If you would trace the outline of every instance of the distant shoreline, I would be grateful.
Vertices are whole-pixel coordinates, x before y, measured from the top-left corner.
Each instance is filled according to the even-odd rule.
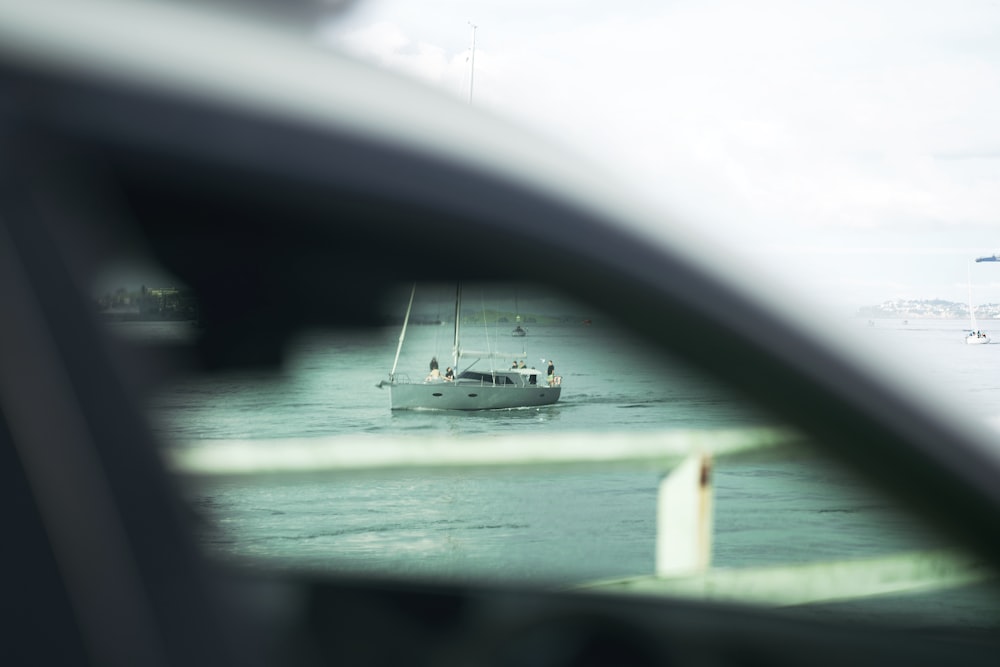
[[[865,306],[858,309],[856,317],[871,319],[968,319],[970,315],[968,304],[937,299],[924,300],[896,299],[873,306]],[[994,319],[1000,319],[1000,304],[988,304],[976,305],[974,309],[976,318],[987,320]]]

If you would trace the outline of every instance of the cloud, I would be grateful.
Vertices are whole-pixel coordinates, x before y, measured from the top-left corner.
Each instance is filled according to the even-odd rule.
[[[368,25],[339,37],[337,43],[346,52],[363,59],[373,61],[389,69],[403,73],[436,85],[455,84],[464,58],[461,54],[448,54],[444,48],[410,38],[399,26],[383,21]]]
[[[1000,44],[995,38],[1000,23],[1000,5],[972,0],[957,9],[943,0],[810,2],[775,0],[758,3],[683,1],[668,4],[638,0],[619,6],[591,3],[445,2],[433,13],[388,0],[374,4],[371,13],[331,33],[330,39],[352,52],[418,77],[462,98],[468,91],[469,18],[478,23],[475,104],[504,113],[591,159],[624,185],[653,200],[706,233],[747,248],[859,246],[857,234],[896,234],[882,245],[907,246],[909,236],[931,230],[935,245],[963,247],[986,241],[985,253],[1000,243],[989,240],[1000,209]],[[845,234],[843,243],[828,235]]]

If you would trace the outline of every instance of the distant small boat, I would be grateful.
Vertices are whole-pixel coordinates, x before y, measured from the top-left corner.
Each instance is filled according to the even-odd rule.
[[[990,343],[990,337],[985,332],[973,330],[966,337],[966,344],[985,344]]]
[[[512,336],[517,337],[523,337],[527,335],[527,331],[519,325],[512,330]]]

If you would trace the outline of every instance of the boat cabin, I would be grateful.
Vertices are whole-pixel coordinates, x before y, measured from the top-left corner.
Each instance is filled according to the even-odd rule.
[[[535,369],[511,369],[486,372],[467,370],[458,375],[457,380],[458,384],[476,384],[486,386],[510,386],[522,387],[543,384],[538,381],[542,371]]]

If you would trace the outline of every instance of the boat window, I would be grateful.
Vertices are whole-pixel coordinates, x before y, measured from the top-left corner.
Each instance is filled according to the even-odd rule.
[[[489,387],[452,396],[446,380],[428,377],[434,359],[441,375],[455,365],[454,285],[403,285],[384,303],[385,325],[375,330],[315,330],[296,339],[281,374],[241,372],[181,377],[163,388],[147,405],[151,421],[166,445],[165,457],[193,509],[203,518],[200,545],[211,558],[240,567],[507,582],[598,593],[680,596],[751,603],[801,616],[833,616],[914,626],[1000,628],[997,591],[987,582],[992,575],[770,414],[628,333],[603,313],[541,285],[465,285],[461,309],[459,348],[476,350],[478,369],[463,370],[459,377],[486,380],[517,363],[541,371],[537,386],[525,386],[524,404],[473,410],[461,401],[490,399]],[[122,317],[120,309],[106,314],[110,329],[133,340],[180,340],[197,337],[198,323],[145,316]],[[699,503],[699,486],[683,475],[688,466],[705,467],[711,479],[707,524],[708,548],[701,555],[686,553],[699,534],[683,528],[686,507]],[[417,392],[414,405],[393,409],[393,391]],[[531,318],[527,336],[511,335],[515,317]],[[537,394],[557,389],[558,399],[544,398]]]

